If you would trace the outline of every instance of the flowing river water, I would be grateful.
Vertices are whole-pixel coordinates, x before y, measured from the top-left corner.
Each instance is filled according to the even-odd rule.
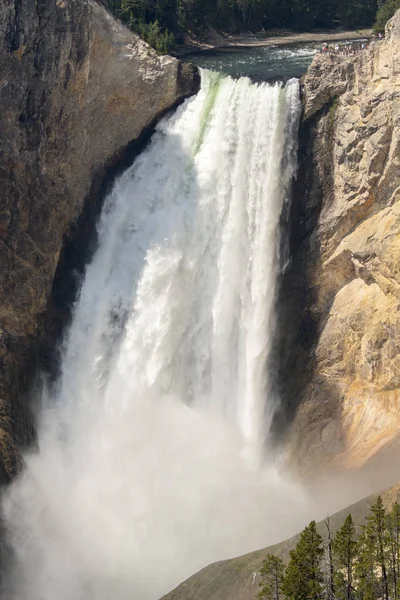
[[[322,49],[323,44],[319,43],[284,46],[258,46],[245,48],[241,47],[229,47],[195,53],[189,56],[188,60],[202,68],[224,73],[235,78],[243,76],[249,77],[256,82],[266,81],[270,82],[279,81],[287,81],[292,78],[299,78],[304,75],[315,54]]]
[[[39,432],[39,451],[26,457],[26,469],[9,491],[3,508],[15,559],[13,593],[31,600],[126,600],[155,600],[203,565],[278,541],[298,529],[314,511],[308,498],[279,471],[279,461],[267,447],[272,418],[279,399],[274,396],[270,355],[274,324],[275,291],[279,265],[279,222],[283,204],[289,201],[291,179],[296,173],[297,132],[300,108],[298,80],[272,85],[203,71],[200,92],[159,123],[149,146],[118,179],[107,198],[98,225],[98,247],[84,275],[70,326],[63,339],[61,373],[56,383],[46,389]]]

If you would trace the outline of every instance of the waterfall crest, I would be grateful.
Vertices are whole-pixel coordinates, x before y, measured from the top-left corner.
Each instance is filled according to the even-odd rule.
[[[279,218],[296,168],[296,144],[299,110],[298,81],[283,85],[253,84],[245,77],[236,81],[203,71],[201,92],[159,123],[149,146],[117,181],[106,201],[98,226],[99,246],[86,272],[63,345],[61,375],[45,404],[39,433],[40,451],[28,457],[25,472],[11,488],[4,507],[16,559],[18,592],[29,590],[31,600],[154,599],[204,564],[268,544],[293,531],[303,511],[300,492],[296,490],[297,509],[289,515],[294,489],[271,466],[259,464],[276,405],[270,384],[268,362],[273,327],[275,289],[278,267]]]

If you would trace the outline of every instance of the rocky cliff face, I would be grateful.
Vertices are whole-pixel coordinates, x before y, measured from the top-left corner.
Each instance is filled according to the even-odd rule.
[[[0,7],[0,343],[0,478],[8,479],[18,468],[20,446],[35,439],[32,420],[23,395],[39,361],[44,335],[44,322],[49,320],[49,301],[54,277],[62,249],[71,237],[89,194],[94,197],[107,167],[131,141],[135,139],[163,113],[198,88],[197,74],[192,67],[169,57],[159,57],[143,42],[111,17],[102,6],[91,0],[4,0]]]
[[[297,472],[320,479],[322,471],[361,469],[398,439],[400,420],[400,205],[400,10],[389,24],[386,39],[354,58],[346,59],[317,55],[303,82],[304,113],[300,133],[299,168],[290,217],[290,263],[282,277],[279,300],[279,344],[278,381],[284,409],[277,418],[275,429],[281,430],[290,419],[291,425],[286,438],[288,460]],[[165,596],[163,600],[250,600],[256,597],[260,567],[266,553],[271,552],[285,559],[298,540],[296,536],[270,548],[208,566]],[[331,525],[335,532],[351,511],[356,523],[362,523],[370,508],[370,497],[332,516]],[[383,494],[384,503],[389,506],[400,497],[400,488],[398,484]],[[340,503],[346,495],[335,480],[333,502]],[[374,467],[369,487],[379,478],[379,471]],[[399,478],[396,467],[391,466],[393,479]],[[330,505],[324,496],[324,506]]]
[[[383,447],[397,439],[400,427],[400,118],[400,10],[388,25],[386,39],[355,57],[347,59],[317,55],[303,82],[304,115],[300,143],[300,170],[293,204],[291,246],[293,260],[282,281],[282,318],[292,323],[281,340],[284,403],[295,416],[289,435],[289,453],[291,462],[304,471],[318,473],[322,467],[355,469],[362,466]],[[300,324],[295,321],[299,312],[303,314]]]

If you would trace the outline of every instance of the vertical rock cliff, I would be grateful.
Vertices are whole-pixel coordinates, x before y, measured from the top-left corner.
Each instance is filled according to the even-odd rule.
[[[304,471],[318,473],[322,467],[358,469],[384,447],[396,442],[400,421],[400,214],[400,12],[388,23],[385,41],[372,43],[371,48],[350,59],[317,55],[303,81],[304,117],[300,135],[300,166],[292,212],[291,250],[293,259],[282,281],[282,320],[287,324],[281,339],[281,371],[282,391],[286,413],[294,418],[289,435],[289,459]]]
[[[34,427],[24,394],[38,365],[44,334],[44,321],[49,319],[49,301],[54,276],[63,246],[70,240],[90,191],[95,196],[106,169],[129,143],[134,140],[162,114],[182,99],[196,91],[198,84],[196,70],[169,57],[159,57],[141,40],[113,19],[102,6],[91,0],[4,0],[0,7],[0,419],[0,477],[6,481],[18,467],[21,446],[34,440]]]

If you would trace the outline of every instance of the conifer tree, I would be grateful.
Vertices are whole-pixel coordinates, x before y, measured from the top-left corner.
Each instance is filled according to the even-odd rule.
[[[282,590],[287,600],[321,600],[323,597],[323,575],[321,567],[321,563],[324,552],[322,545],[322,539],[316,529],[316,524],[314,520],[303,530],[299,541],[295,549],[290,552],[290,558],[283,581]]]
[[[374,541],[368,533],[365,525],[363,531],[359,538],[357,546],[357,554],[355,566],[355,579],[357,582],[357,591],[356,598],[363,600],[374,600],[377,596],[378,584],[375,572]]]
[[[334,578],[335,584],[335,595],[338,600],[353,600],[354,596],[353,583],[353,577],[354,565],[357,553],[357,546],[354,522],[350,513],[346,519],[343,525],[337,532],[333,540],[332,545],[334,560],[335,574]]]
[[[399,573],[399,555],[400,547],[399,549],[400,537],[400,505],[396,502],[393,506],[391,511],[387,515],[386,519],[389,547],[389,552],[390,574],[388,574],[389,584],[391,591],[390,597],[397,600],[399,593],[399,584],[400,580]]]
[[[285,569],[283,561],[278,557],[271,554],[268,554],[263,562],[262,568],[260,570],[261,579],[260,586],[260,590],[257,596],[259,600],[280,600],[282,596],[282,587]]]
[[[371,514],[367,519],[367,528],[368,534],[372,537],[374,541],[376,562],[380,569],[381,573],[381,580],[382,598],[385,600],[389,600],[387,569],[387,559],[388,537],[386,511],[381,496],[379,496],[371,508]]]

